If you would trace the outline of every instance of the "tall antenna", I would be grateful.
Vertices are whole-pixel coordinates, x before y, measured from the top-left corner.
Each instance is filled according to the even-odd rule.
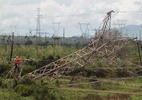
[[[40,21],[40,15],[41,17],[40,12],[41,11],[39,7],[37,9],[37,22],[36,35],[38,38],[37,37],[37,42],[40,43],[41,41],[41,34]]]

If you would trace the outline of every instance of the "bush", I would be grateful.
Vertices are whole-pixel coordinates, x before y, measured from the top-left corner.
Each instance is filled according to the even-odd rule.
[[[107,77],[110,71],[109,70],[101,69],[100,70],[96,70],[96,72],[95,72],[97,77],[103,78]]]
[[[7,72],[10,68],[11,67],[10,64],[0,64],[0,75],[6,74]]]
[[[58,79],[57,79],[55,83],[55,84],[58,88],[60,85],[60,83]]]
[[[22,96],[29,96],[33,94],[34,90],[33,86],[22,84],[17,85],[15,88],[16,93],[17,92]]]
[[[31,85],[35,85],[36,83],[32,80],[26,77],[27,78],[25,78],[22,80],[21,80],[20,84]]]
[[[35,89],[34,94],[34,96],[35,100],[55,100],[55,97],[53,93],[51,93],[53,92],[49,90],[48,87],[44,86],[45,87],[40,87],[39,89],[39,87]]]
[[[55,59],[57,60],[61,58],[58,54]]]
[[[23,74],[25,75],[26,74],[30,72],[31,72],[36,69],[34,66],[28,66],[28,65],[24,67],[22,73]]]
[[[103,100],[100,95],[94,94],[88,94],[85,98],[84,96],[84,100]]]
[[[34,60],[27,61],[26,65],[27,63],[27,67],[29,65],[31,65],[28,67],[35,66],[34,68],[36,68],[36,69],[44,66],[45,65],[50,63],[54,61],[55,60],[53,56],[54,55],[49,55],[48,57],[42,56],[42,58],[41,59],[37,61],[32,61]],[[28,69],[29,68],[27,68],[27,69]]]
[[[2,78],[0,78],[0,86],[2,86]]]
[[[54,60],[54,56],[53,55],[49,55],[47,58],[48,60],[52,60],[53,61]]]
[[[15,93],[12,91],[8,91],[5,93],[0,93],[0,100],[21,100],[21,98],[19,94]]]
[[[118,77],[130,77],[131,75],[131,73],[125,70],[119,69],[118,69],[116,73]]]
[[[9,86],[2,80],[4,79],[0,78],[0,87],[3,88],[7,88]]]
[[[29,95],[33,94],[34,90],[35,82],[27,78],[25,78],[21,80],[18,84],[18,86],[17,84],[15,88],[14,88],[16,92],[17,92],[22,96],[31,96]]]

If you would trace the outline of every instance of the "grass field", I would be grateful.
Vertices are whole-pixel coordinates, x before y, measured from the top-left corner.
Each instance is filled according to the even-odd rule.
[[[99,60],[92,63],[84,68],[80,69],[80,71],[76,73],[74,78],[73,81],[71,81],[73,77],[72,75],[67,76],[56,79],[52,81],[39,79],[39,80],[34,81],[26,78],[22,80],[17,83],[14,81],[14,77],[9,79],[6,78],[6,74],[14,65],[13,61],[9,64],[7,60],[9,50],[6,50],[1,44],[0,49],[0,60],[1,58],[0,67],[0,76],[1,74],[0,83],[0,100],[141,100],[142,96],[142,78],[136,76],[141,76],[141,71],[138,67],[139,73],[136,75],[132,75],[128,72],[124,70],[118,70],[116,66],[120,65],[125,68],[133,68],[134,66],[126,63],[118,59],[115,63],[109,64],[104,63],[102,60]],[[54,46],[56,47],[50,46],[14,46],[14,49],[12,58],[14,59],[16,55],[23,58],[24,59],[30,59],[30,60],[20,66],[23,66],[23,70],[22,75],[24,75],[31,71],[35,70],[36,68],[44,66],[42,65],[46,63],[47,63],[51,60],[53,61],[65,56],[79,49],[73,46],[68,47],[64,46]],[[138,54],[137,53],[134,46],[130,46],[127,52],[128,53],[121,54],[121,52],[118,52],[123,56],[120,58],[124,59],[128,59],[132,62],[136,64],[140,63],[139,62]],[[125,77],[125,79],[119,79],[122,78]],[[32,63],[30,62],[32,59]]]

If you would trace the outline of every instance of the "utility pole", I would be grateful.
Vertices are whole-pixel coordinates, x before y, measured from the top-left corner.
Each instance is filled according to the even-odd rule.
[[[137,42],[138,52],[140,63],[141,67],[142,65],[142,60],[140,51],[140,47],[139,42]]]
[[[10,52],[8,49],[9,52],[8,53],[8,63],[10,63],[12,58],[13,53],[14,41],[14,32],[12,32],[12,38],[11,40],[9,35],[8,42],[10,45],[11,44]],[[12,43],[10,43],[10,42],[11,42]]]
[[[12,39],[11,43],[12,41],[11,46],[11,50],[10,57],[10,61],[11,61],[13,53],[14,40],[14,31],[12,34]]]
[[[140,36],[140,50],[142,50],[142,43],[141,39],[142,29],[142,2],[140,2],[140,19],[141,23]]]

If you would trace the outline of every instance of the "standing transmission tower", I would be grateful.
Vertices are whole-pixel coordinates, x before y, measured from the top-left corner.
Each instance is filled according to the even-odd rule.
[[[41,33],[40,20],[41,17],[40,12],[41,11],[39,7],[37,9],[37,25],[36,30],[37,42],[38,43],[40,44],[41,42]]]
[[[115,29],[117,25],[118,27],[116,28],[119,28],[121,33],[121,34],[126,33],[127,33],[127,29],[125,27],[127,20],[118,20],[114,23],[114,27]]]
[[[57,23],[53,22],[53,37],[60,37],[58,36],[60,27],[59,28],[60,24],[61,23]]]
[[[59,34],[59,29],[60,23],[57,23],[53,22],[53,37],[52,37],[54,41],[54,45],[56,44],[60,44],[59,43],[60,38],[58,34]]]
[[[89,31],[88,27],[90,23],[77,23],[79,24],[82,35],[82,38],[83,36],[86,40],[88,33],[88,29]],[[84,25],[84,29],[83,31],[83,27]]]
[[[79,24],[82,35],[81,38],[82,36],[82,42],[86,42],[86,41],[88,37],[89,32],[89,28],[88,27],[90,23],[77,23]],[[83,28],[84,28],[84,29],[83,30]]]

